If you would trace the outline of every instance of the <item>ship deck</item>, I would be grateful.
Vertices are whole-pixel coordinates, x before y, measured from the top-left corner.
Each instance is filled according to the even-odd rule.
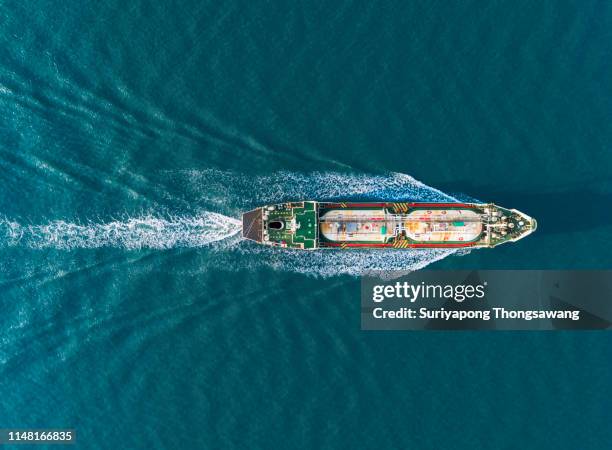
[[[264,206],[243,215],[243,237],[269,245],[291,248],[308,249],[331,247],[374,247],[406,248],[495,246],[505,242],[514,241],[535,230],[536,221],[519,212],[499,207],[493,204],[439,203],[410,203],[390,202],[368,203],[340,203],[305,201]]]
[[[328,207],[324,204],[319,208],[320,220],[320,246],[390,246],[403,248],[411,246],[430,245],[466,246],[472,245],[481,239],[484,228],[481,216],[482,211],[471,205],[455,204],[427,204],[422,207],[417,207],[403,203],[375,204],[362,204],[348,205],[344,203]]]

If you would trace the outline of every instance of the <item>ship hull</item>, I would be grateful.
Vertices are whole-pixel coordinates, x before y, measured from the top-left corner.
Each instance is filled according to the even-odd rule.
[[[308,250],[329,248],[352,249],[401,249],[493,247],[502,243],[516,241],[533,232],[537,225],[534,219],[516,210],[503,208],[493,204],[446,202],[325,202],[305,201],[264,206],[243,214],[243,237],[265,245]]]

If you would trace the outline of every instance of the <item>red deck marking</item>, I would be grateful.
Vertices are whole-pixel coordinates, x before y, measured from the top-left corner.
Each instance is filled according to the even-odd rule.
[[[390,205],[389,203],[346,203],[347,207],[384,207]]]
[[[449,243],[443,243],[439,244],[411,244],[410,247],[415,248],[446,248],[463,247],[467,247],[475,245],[474,243],[455,243],[457,244]]]
[[[322,203],[321,205],[324,209],[341,208],[377,207],[392,207],[397,206],[400,202],[382,202],[378,203],[345,203],[344,205],[340,203]],[[440,203],[424,203],[416,202],[414,203],[407,203],[409,208],[416,207],[421,207],[426,208],[430,207],[437,208],[444,208],[448,207],[455,208],[475,208],[475,204],[457,203],[448,202]]]
[[[408,204],[412,207],[458,207],[471,208],[475,206],[471,204],[459,203],[410,203]]]
[[[358,243],[348,244],[349,243],[345,244],[349,247],[388,247],[393,245],[391,244],[370,244]]]
[[[446,248],[467,247],[474,246],[476,243],[441,243],[437,244],[409,244],[408,247],[411,248]],[[394,244],[375,244],[353,243],[354,244],[343,243],[348,247],[392,247]],[[343,244],[339,243],[322,243],[321,246],[330,247],[339,247]]]
[[[354,243],[350,244],[348,243],[325,243],[324,246],[337,247],[338,247],[344,244],[348,247],[388,247],[393,245],[391,244],[376,244]]]

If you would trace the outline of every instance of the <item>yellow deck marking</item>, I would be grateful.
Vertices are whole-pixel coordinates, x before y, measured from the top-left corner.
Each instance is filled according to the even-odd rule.
[[[397,240],[393,243],[393,247],[396,248],[408,248],[410,243],[409,242],[408,240]]]
[[[403,213],[407,212],[409,208],[407,203],[394,203],[393,208],[394,212],[399,213]]]

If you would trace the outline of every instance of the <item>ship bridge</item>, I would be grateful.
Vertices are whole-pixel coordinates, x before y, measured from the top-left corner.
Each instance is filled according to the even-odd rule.
[[[265,244],[274,246],[301,249],[314,249],[318,247],[318,235],[319,231],[318,220],[318,214],[316,202],[292,202],[265,206],[243,214],[243,237]]]

